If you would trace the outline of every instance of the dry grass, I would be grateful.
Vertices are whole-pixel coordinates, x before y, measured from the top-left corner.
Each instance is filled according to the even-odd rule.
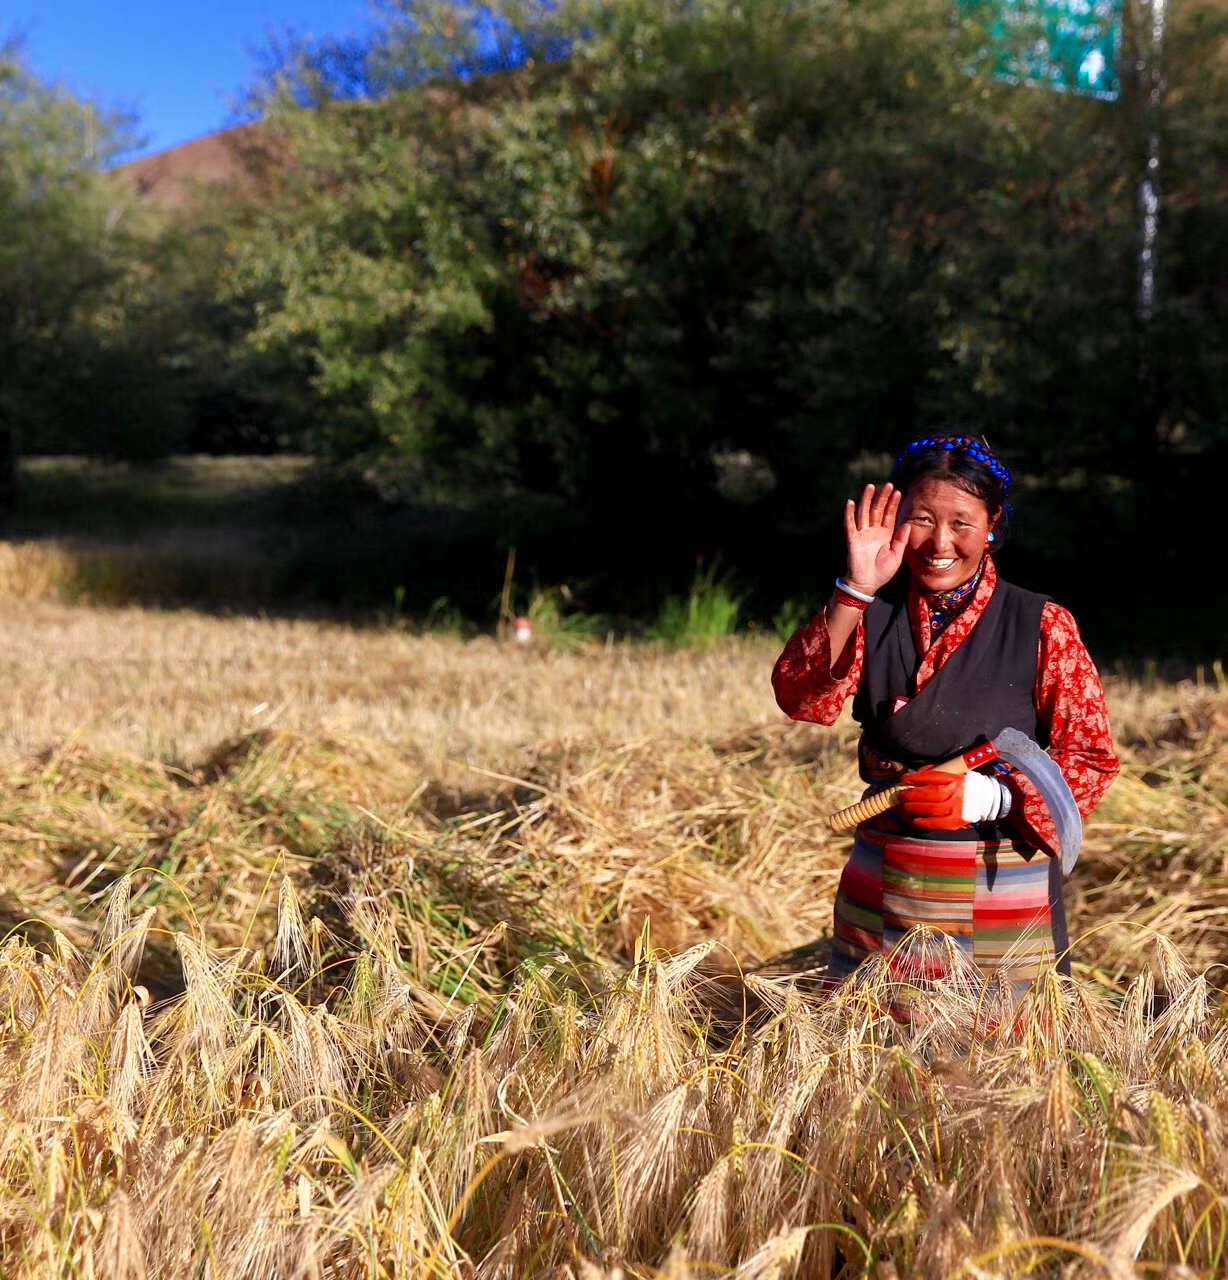
[[[936,996],[924,1024],[897,1026],[882,971],[833,996],[815,987],[844,843],[826,835],[821,817],[853,794],[848,731],[780,724],[766,681],[774,646],[742,640],[698,655],[619,647],[558,655],[330,627],[37,606],[6,622],[8,765],[0,809],[9,938],[0,949],[0,1249],[5,1277],[631,1277],[842,1277],[1213,1276],[1228,1272],[1228,1019],[1219,994],[1228,910],[1228,694],[1214,687],[1113,687],[1128,769],[1089,829],[1089,849],[1070,886],[1074,932],[1084,931],[1074,982],[1047,976],[1023,1002],[958,973]]]
[[[420,754],[436,770],[446,758],[474,758],[494,768],[511,763],[517,751],[534,742],[567,738],[618,743],[661,731],[695,739],[725,735],[747,725],[779,721],[770,688],[771,645],[740,640],[704,653],[682,654],[624,644],[578,653],[507,649],[486,638],[466,644],[447,636],[411,637],[397,631],[361,631],[331,623],[211,617],[195,613],[76,607],[38,601],[7,604],[0,618],[0,643],[6,678],[0,684],[0,752],[12,762],[67,739],[165,760],[197,761],[223,740],[254,729],[278,728],[306,734],[370,739]]]
[[[138,541],[107,543],[89,539],[63,539],[0,543],[0,599],[21,605],[40,601],[118,605],[130,602],[225,600],[254,607],[275,597],[281,568],[258,534],[228,531],[182,530]]]

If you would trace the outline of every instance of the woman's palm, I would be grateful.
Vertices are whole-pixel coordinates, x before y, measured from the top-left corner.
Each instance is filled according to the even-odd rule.
[[[903,494],[888,483],[876,494],[874,485],[867,485],[858,504],[851,499],[846,503],[845,524],[848,547],[848,581],[850,585],[873,594],[893,578],[900,568],[908,538],[908,525],[896,525]]]

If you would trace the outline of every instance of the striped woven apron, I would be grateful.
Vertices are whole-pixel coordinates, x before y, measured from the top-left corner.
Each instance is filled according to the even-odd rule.
[[[1055,965],[1068,972],[1067,935],[1058,860],[1009,838],[991,823],[950,832],[921,832],[890,813],[860,825],[839,885],[834,909],[834,930],[830,974],[836,980],[849,976],[868,955],[886,954],[902,981],[931,980],[944,976],[942,962],[933,948],[926,953],[929,972],[917,973],[915,956],[907,956],[899,947],[910,930],[923,925],[948,937],[987,978],[1000,972],[1018,992],[1026,988],[1044,968]]]

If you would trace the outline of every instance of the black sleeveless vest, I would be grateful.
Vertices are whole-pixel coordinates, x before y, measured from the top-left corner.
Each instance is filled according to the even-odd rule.
[[[917,695],[915,682],[921,659],[912,633],[907,602],[907,572],[900,574],[869,607],[865,615],[865,659],[860,686],[852,707],[867,747],[912,769],[960,755],[982,740],[990,740],[1010,725],[1047,746],[1046,734],[1039,734],[1034,698],[1041,619],[1046,598],[998,580],[988,605],[965,640]],[[891,712],[899,697],[911,699],[899,711]]]

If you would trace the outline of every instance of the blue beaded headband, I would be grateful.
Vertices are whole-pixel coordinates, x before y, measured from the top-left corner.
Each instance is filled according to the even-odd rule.
[[[1004,497],[1009,491],[1012,481],[1012,473],[989,449],[982,441],[966,436],[937,435],[917,440],[909,444],[897,460],[897,465],[901,465],[905,457],[927,449],[940,448],[947,451],[957,451],[966,455],[984,466],[1001,483]]]

